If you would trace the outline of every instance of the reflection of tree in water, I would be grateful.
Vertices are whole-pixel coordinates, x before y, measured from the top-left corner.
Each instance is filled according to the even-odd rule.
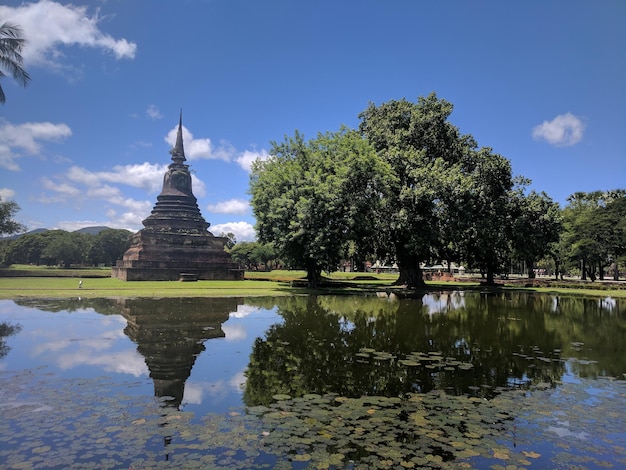
[[[250,359],[244,400],[247,405],[269,404],[274,394],[283,393],[296,397],[308,393],[334,393],[350,397],[369,395],[399,396],[408,392],[426,392],[437,388],[455,394],[491,392],[497,388],[530,383],[553,383],[561,379],[564,372],[563,355],[572,342],[592,341],[597,356],[618,371],[623,370],[614,353],[624,350],[624,320],[614,313],[620,309],[612,304],[611,322],[605,323],[607,310],[595,299],[568,298],[505,292],[476,294],[444,293],[427,297],[427,301],[353,297],[297,297],[278,300],[278,311],[285,323],[273,325],[263,338],[256,339]],[[474,366],[467,370],[457,367],[428,367],[428,360],[417,366],[407,366],[400,360],[416,352],[426,353],[439,352],[453,364],[470,363]],[[621,331],[604,349],[595,333],[621,327]],[[363,354],[363,350],[390,353],[387,357],[374,354]],[[440,306],[440,313],[433,313],[433,304]],[[610,346],[620,340],[619,349]],[[557,312],[556,304],[567,314]]]
[[[18,305],[49,312],[73,312],[91,310],[100,314],[107,315],[111,315],[120,314],[119,309],[115,301],[109,298],[101,298],[85,299],[78,297],[66,299],[40,299],[34,298],[13,300]]]
[[[5,339],[18,333],[21,329],[21,325],[17,324],[13,325],[5,322],[0,322],[0,358],[6,356],[10,350],[10,347],[6,343]]]

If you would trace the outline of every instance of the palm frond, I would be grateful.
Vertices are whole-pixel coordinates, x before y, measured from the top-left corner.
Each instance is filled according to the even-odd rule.
[[[18,26],[8,22],[4,22],[0,27],[0,78],[10,75],[19,83],[25,87],[30,81],[30,76],[23,66],[23,58],[21,53],[26,41],[22,36],[22,29]],[[0,85],[0,103],[4,103],[7,99]]]

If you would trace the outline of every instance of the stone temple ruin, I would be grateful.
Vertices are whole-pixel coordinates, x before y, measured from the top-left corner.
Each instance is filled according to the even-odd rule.
[[[176,144],[171,151],[172,162],[164,176],[163,188],[151,213],[143,222],[144,228],[132,236],[130,246],[123,256],[112,269],[112,277],[127,281],[150,280],[243,280],[243,272],[224,249],[227,238],[214,236],[208,229],[210,224],[202,217],[195,197],[192,192],[192,180],[184,153],[182,131],[182,112],[178,128]]]

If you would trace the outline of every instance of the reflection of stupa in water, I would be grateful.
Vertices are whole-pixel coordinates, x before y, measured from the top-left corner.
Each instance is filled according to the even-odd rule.
[[[225,336],[221,326],[229,317],[229,313],[236,311],[238,303],[235,298],[192,298],[190,299],[119,299],[122,314],[127,321],[127,326],[124,331],[131,340],[136,343],[138,352],[144,357],[154,383],[154,392],[156,397],[169,397],[166,402],[170,406],[179,407],[183,399],[185,383],[199,354],[205,350],[204,341]]]
[[[129,249],[112,269],[112,277],[126,281],[147,280],[176,280],[183,279],[222,280],[243,280],[243,272],[224,249],[226,238],[214,236],[208,229],[210,224],[202,217],[192,190],[192,181],[184,152],[182,132],[182,113],[175,146],[171,151],[172,162],[164,176],[163,187],[150,216],[143,221],[144,228],[132,236]]]

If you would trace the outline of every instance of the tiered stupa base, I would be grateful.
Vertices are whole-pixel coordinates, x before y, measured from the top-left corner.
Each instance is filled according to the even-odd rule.
[[[112,277],[126,281],[153,280],[243,280],[243,272],[224,249],[225,238],[209,235],[198,235],[167,233],[153,233],[143,230],[134,235],[129,249],[113,269]]]

